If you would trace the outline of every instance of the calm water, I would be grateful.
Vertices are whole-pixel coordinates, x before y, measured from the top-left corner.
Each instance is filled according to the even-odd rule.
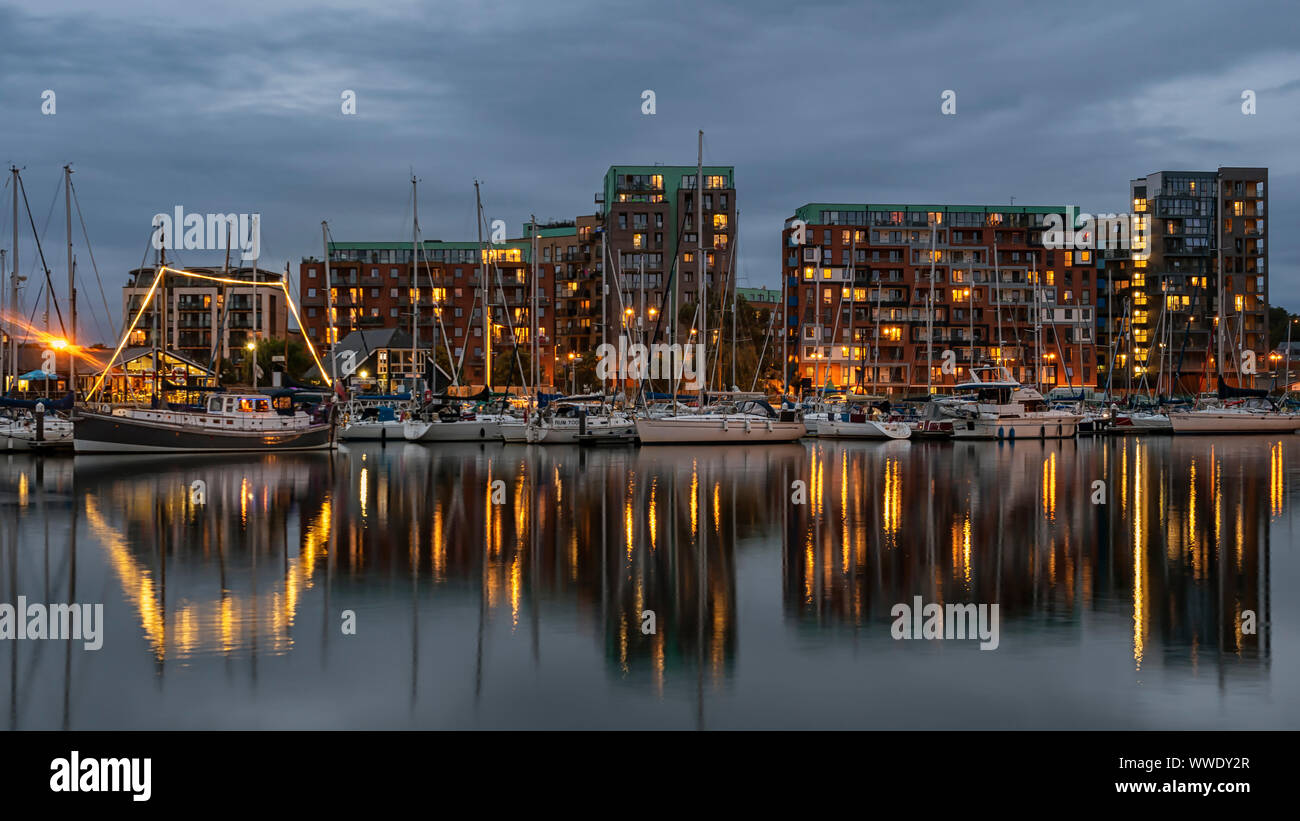
[[[848,727],[1300,728],[1300,557],[1296,548],[1300,436],[1233,438],[1152,438],[1054,443],[819,443],[739,449],[709,447],[602,450],[510,445],[346,446],[334,454],[265,457],[0,457],[0,600],[103,602],[106,638],[99,652],[61,641],[0,641],[3,726],[23,728],[632,728]],[[927,602],[998,603],[1001,647],[985,652],[973,641],[894,641],[891,607],[919,595]],[[794,481],[806,483],[807,504],[791,503]],[[1242,631],[1244,612],[1256,613],[1258,632]],[[355,635],[344,635],[344,610],[355,614]],[[655,613],[655,632],[641,632],[646,610]],[[192,499],[196,480],[206,485],[201,505]]]

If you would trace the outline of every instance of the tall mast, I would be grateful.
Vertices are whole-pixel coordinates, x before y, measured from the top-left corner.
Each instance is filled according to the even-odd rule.
[[[539,329],[538,312],[538,242],[536,220],[535,215],[531,215],[531,263],[530,314],[530,351],[532,384],[535,398],[539,397],[540,393],[539,354],[540,348],[538,338]]]
[[[322,220],[321,224],[325,269],[325,285],[327,304],[327,326],[326,331],[330,360],[330,370],[331,390],[337,390],[335,341],[336,333],[334,325],[334,315],[330,261],[330,253],[327,221]]]
[[[600,324],[602,345],[608,342],[607,336],[608,318],[608,275],[609,261],[607,257],[607,247],[602,236],[601,292],[601,317]],[[601,389],[603,397],[605,387],[602,381]]]
[[[1223,199],[1222,180],[1216,180],[1216,207],[1215,211],[1216,225],[1216,277],[1217,299],[1216,324],[1215,328],[1217,349],[1216,358],[1216,376],[1222,379],[1223,371],[1224,337],[1223,304],[1225,293],[1223,278],[1223,240],[1222,236],[1223,216]]]
[[[258,247],[259,257],[255,257],[253,261],[253,327],[252,331],[254,346],[252,353],[252,387],[256,392],[259,383],[258,372],[258,353],[257,346],[260,341],[260,321],[259,310],[260,302],[259,283],[260,241]],[[257,225],[259,217],[251,214],[250,219],[255,231],[261,230]],[[256,232],[253,236],[260,236]]]
[[[703,237],[703,198],[702,151],[703,130],[698,131],[697,160],[696,226],[698,267],[700,274],[699,293],[700,297],[696,312],[700,319],[699,325],[701,342],[704,346],[705,353],[703,366],[705,370],[705,381],[701,396],[701,410],[703,410],[704,400],[707,394],[707,369],[708,325],[707,320],[708,300],[707,261],[704,250]],[[697,369],[701,365],[697,362]]]
[[[738,229],[739,211],[737,207],[737,215],[736,224],[733,228],[733,235],[737,240],[732,243],[728,258],[729,284],[731,289],[732,321],[731,364],[731,387],[735,390],[738,386],[736,375],[737,314],[738,298],[737,279],[735,269],[735,261],[738,249]]]
[[[75,348],[77,333],[75,271],[73,263],[70,178],[71,172],[70,165],[65,165],[65,208],[67,247],[68,289],[70,309],[70,323],[67,333],[67,339],[69,354],[69,374],[68,385],[75,403],[76,389],[76,355]]]
[[[412,174],[411,179],[413,204],[412,249],[411,284],[412,313],[411,324],[411,356],[410,365],[412,394],[414,394],[419,372],[417,364],[418,332],[418,310],[419,296],[418,273],[418,189],[417,178]]]
[[[155,297],[158,301],[154,303],[152,314],[153,325],[152,342],[152,358],[153,376],[152,383],[153,403],[155,407],[159,404],[160,396],[160,378],[161,374],[160,357],[160,343],[161,339],[160,316],[163,299],[165,292],[165,285],[164,290]],[[155,279],[161,278],[161,283],[165,283],[165,276],[162,271],[165,264],[165,246],[167,239],[164,228],[160,227],[161,234],[159,251],[156,261],[157,268],[155,272]]]
[[[4,281],[6,270],[6,259],[7,249],[0,248],[0,394],[4,393],[6,389],[5,375],[7,368],[7,360],[5,356],[5,338],[9,332],[8,325],[5,321],[5,294]]]
[[[483,245],[482,224],[482,213],[479,182],[475,179],[476,205],[476,218],[480,256],[480,283],[482,296],[483,316],[484,381],[485,388],[490,392],[491,386],[491,349],[489,309],[486,270],[486,253]]]
[[[933,395],[933,347],[932,340],[933,334],[934,288],[936,261],[937,228],[933,220],[930,225],[931,241],[931,268],[929,280],[927,303],[927,396]]]
[[[1033,327],[1035,351],[1034,364],[1034,388],[1041,391],[1041,284],[1036,267],[1036,257],[1032,257],[1034,268],[1033,276],[1034,280],[1033,320]]]
[[[18,178],[19,172],[17,166],[11,166],[13,194],[12,255],[12,270],[9,309],[16,318],[20,312],[18,300],[19,244],[18,222],[19,205],[18,194],[19,182]],[[10,322],[10,330],[11,378],[16,386],[18,371],[17,357],[18,351],[16,328],[16,323]]]
[[[997,322],[997,335],[998,355],[995,363],[1001,368],[1005,355],[1002,331],[1002,325],[1000,291],[1000,278],[998,254],[998,245],[995,239],[993,247],[993,259],[995,276],[994,280],[995,286],[995,307]]]
[[[879,275],[879,269],[872,269],[872,276],[876,281],[876,288],[877,292],[875,317],[873,324],[873,344],[872,348],[873,368],[873,386],[872,391],[873,395],[878,394],[879,349],[881,310],[881,301],[883,289],[883,280]]]
[[[788,329],[789,325],[787,316],[788,310],[787,284],[790,278],[783,268],[782,273],[780,314],[781,320],[782,352],[781,366],[782,390],[781,401],[783,409],[788,393]],[[802,257],[802,246],[796,245],[800,249],[796,257],[801,266],[802,260],[797,258]],[[796,279],[798,269],[796,268]],[[761,370],[761,360],[759,366]]]
[[[974,252],[972,251],[970,274],[968,278],[967,297],[968,295],[968,317],[969,355],[967,379],[969,379],[975,363],[974,357],[975,345],[974,333],[973,302],[973,285],[975,281]]]

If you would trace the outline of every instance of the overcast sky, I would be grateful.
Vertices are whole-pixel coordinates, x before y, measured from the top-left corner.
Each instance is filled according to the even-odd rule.
[[[1270,167],[1272,301],[1300,310],[1296,136],[1300,131],[1300,55],[1295,47],[1300,7],[1277,2],[989,3],[581,2],[300,3],[295,0],[225,3],[0,1],[0,161],[18,164],[59,294],[65,289],[62,201],[54,202],[62,165],[69,162],[115,324],[126,272],[141,263],[155,212],[261,212],[263,267],[279,269],[321,249],[319,222],[327,218],[336,240],[406,241],[410,236],[410,169],[420,177],[421,230],[425,239],[474,239],[473,179],[482,179],[486,217],[505,219],[513,237],[527,218],[559,219],[592,212],[603,174],[610,164],[695,164],[696,129],[705,130],[705,163],[736,165],[741,284],[777,285],[782,220],[808,201],[1079,205],[1084,211],[1127,211],[1128,179],[1154,171],[1260,165]],[[76,237],[84,338],[114,341],[80,236]],[[28,228],[20,239],[29,307],[37,294],[34,245]],[[0,207],[0,246],[10,246],[9,191]],[[185,251],[182,264],[220,264],[221,253]],[[344,89],[357,93],[355,117],[340,111]],[[956,91],[956,115],[941,114],[941,94]],[[656,114],[642,115],[642,91],[656,92]],[[1255,91],[1256,114],[1242,114],[1242,91]],[[55,114],[42,114],[42,92],[55,91]]]

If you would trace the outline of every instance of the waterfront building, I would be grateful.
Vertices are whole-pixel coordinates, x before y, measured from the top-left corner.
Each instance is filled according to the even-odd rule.
[[[254,269],[248,266],[225,271],[222,267],[190,267],[185,270],[208,277],[235,280],[245,284],[232,284],[168,273],[159,283],[159,290],[141,315],[125,344],[137,348],[153,348],[156,311],[161,304],[165,304],[166,328],[162,341],[168,351],[177,353],[187,361],[211,368],[217,360],[227,360],[239,365],[245,361],[247,344],[257,335],[260,339],[285,337],[289,327],[289,313],[283,290],[264,284],[281,282],[287,274],[259,268],[256,273],[259,286],[254,287]],[[130,323],[140,309],[156,277],[156,269],[151,266],[132,270],[122,293],[124,323]]]
[[[733,167],[703,167],[702,226],[696,226],[696,166],[611,166],[605,174],[595,213],[560,221],[523,222],[519,236],[501,243],[422,241],[419,275],[413,284],[411,242],[331,242],[331,283],[326,286],[324,260],[304,257],[298,271],[304,331],[312,341],[326,346],[353,331],[412,327],[412,297],[418,307],[416,349],[436,351],[443,370],[460,370],[460,384],[475,388],[486,384],[485,359],[492,361],[493,386],[500,387],[505,370],[500,358],[512,358],[517,342],[525,375],[532,380],[530,335],[534,324],[529,286],[536,268],[537,379],[545,389],[569,382],[574,370],[593,372],[596,347],[625,333],[660,329],[658,338],[665,340],[673,304],[681,304],[678,338],[686,339],[699,297],[701,242],[712,304],[718,304],[732,269],[736,209]],[[489,342],[485,345],[480,275],[482,266],[488,270]],[[407,377],[424,373],[411,365],[409,353],[387,363],[391,373]],[[331,297],[335,337],[329,340]],[[508,377],[515,386],[521,381],[517,373]],[[671,283],[674,259],[680,264]]]
[[[1129,195],[1136,228],[1132,248],[1107,251],[1100,272],[1099,340],[1104,356],[1113,357],[1113,372],[1103,360],[1101,378],[1119,392],[1154,388],[1163,393],[1191,394],[1215,390],[1220,341],[1214,333],[1221,299],[1224,325],[1222,369],[1231,383],[1249,386],[1269,370],[1267,230],[1267,167],[1222,167],[1214,171],[1160,171],[1129,181]]]
[[[797,209],[783,227],[784,328],[788,379],[795,390],[852,390],[898,397],[948,389],[969,378],[972,365],[1002,365],[1024,384],[1076,388],[1095,386],[1097,373],[1094,342],[1096,257],[1093,250],[1043,245],[1051,214],[1065,218],[1067,208],[1030,206],[910,205],[809,203]]]

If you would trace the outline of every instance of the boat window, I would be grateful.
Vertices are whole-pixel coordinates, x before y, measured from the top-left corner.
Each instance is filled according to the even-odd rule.
[[[214,397],[209,400],[209,412],[214,413],[220,413],[222,409],[222,399],[218,397]]]
[[[269,401],[265,399],[251,398],[241,398],[239,401],[239,410],[242,412],[267,412],[270,408]]]

